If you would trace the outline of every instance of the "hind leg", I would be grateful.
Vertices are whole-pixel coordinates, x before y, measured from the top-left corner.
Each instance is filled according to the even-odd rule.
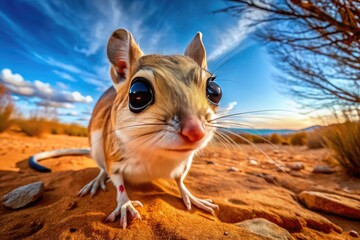
[[[106,191],[106,189],[105,182],[108,176],[105,170],[105,158],[104,154],[103,145],[102,130],[96,130],[98,131],[91,132],[91,155],[98,165],[100,169],[100,173],[91,181],[87,184],[79,191],[78,196],[84,196],[89,193],[93,196],[94,196],[99,188],[100,188],[105,191]]]
[[[79,191],[78,196],[84,196],[89,193],[93,197],[96,193],[99,188],[100,187],[103,191],[107,191],[106,190],[105,182],[107,178],[108,177],[106,172],[104,169],[100,168],[100,173],[91,181],[87,184]]]

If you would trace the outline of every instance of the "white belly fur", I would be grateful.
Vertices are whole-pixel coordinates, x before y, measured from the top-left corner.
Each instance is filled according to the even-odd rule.
[[[138,152],[136,156],[125,156],[125,160],[120,162],[115,162],[111,167],[111,171],[115,171],[118,169],[120,173],[122,173],[124,178],[128,181],[134,183],[138,183],[151,181],[160,178],[174,178],[181,175],[184,171],[188,162],[192,160],[193,154],[182,158],[175,158],[171,156],[155,156],[149,157],[149,154],[140,154]]]
[[[170,153],[166,155],[159,156],[155,156],[150,152],[138,152],[134,153],[128,152],[123,156],[125,160],[117,162],[113,162],[109,169],[108,175],[110,175],[118,170],[128,182],[139,183],[151,181],[160,178],[174,178],[181,175],[184,171],[188,162],[192,160],[194,153]],[[100,129],[95,131],[91,132],[91,156],[97,163],[99,167],[105,170],[107,170],[103,145],[103,130]]]

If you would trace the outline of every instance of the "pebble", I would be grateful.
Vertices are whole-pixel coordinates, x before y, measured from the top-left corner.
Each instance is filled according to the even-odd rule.
[[[67,210],[71,210],[77,207],[78,207],[78,205],[76,201],[71,202],[68,206],[67,209]]]
[[[243,228],[265,239],[270,240],[289,240],[293,239],[290,233],[285,229],[263,218],[254,218],[256,219],[247,220],[237,223],[235,223],[235,225]]]
[[[270,183],[274,184],[276,181],[276,177],[273,176],[269,174],[263,173],[258,173],[260,174],[255,174],[255,175],[264,179],[269,183]]]
[[[257,160],[253,159],[250,159],[248,162],[249,165],[253,166],[257,166],[258,164]]]
[[[295,171],[299,171],[305,168],[304,164],[301,162],[292,162],[294,163],[290,163],[285,166],[290,169]]]
[[[324,165],[317,165],[319,166],[315,166],[312,172],[314,173],[329,174],[335,173],[335,170],[328,166]]]
[[[44,191],[44,183],[42,182],[35,182],[33,183],[19,187],[15,189],[3,196],[2,200],[2,204],[6,207],[14,209],[18,209],[23,207],[29,204],[30,203],[35,201],[43,195]]]
[[[239,172],[240,170],[238,168],[234,167],[230,167],[226,170],[229,172]]]
[[[359,233],[357,231],[353,230],[351,230],[350,232],[349,230],[349,235],[355,238],[359,238]]]
[[[206,164],[210,165],[214,165],[215,163],[215,162],[210,160],[206,160]]]

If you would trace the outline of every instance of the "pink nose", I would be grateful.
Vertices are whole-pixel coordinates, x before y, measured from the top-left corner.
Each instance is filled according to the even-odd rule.
[[[189,141],[190,142],[195,142],[200,140],[204,137],[205,133],[204,127],[198,117],[192,116],[193,117],[188,117],[183,120],[183,126],[182,124],[181,134],[185,140]]]

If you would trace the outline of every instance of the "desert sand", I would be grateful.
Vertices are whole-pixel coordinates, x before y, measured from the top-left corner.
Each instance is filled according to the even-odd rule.
[[[202,198],[210,198],[221,207],[215,217],[194,207],[190,212],[185,209],[174,181],[161,179],[150,183],[127,187],[130,199],[141,201],[144,206],[138,208],[143,220],[132,220],[127,229],[121,229],[118,218],[114,223],[105,223],[104,219],[116,206],[116,192],[110,181],[107,185],[107,192],[100,191],[92,199],[89,195],[79,198],[76,193],[87,183],[97,175],[98,170],[94,161],[86,156],[73,156],[50,159],[41,162],[54,170],[50,173],[40,173],[29,168],[27,161],[28,157],[38,152],[60,148],[88,147],[87,138],[63,136],[48,136],[42,139],[27,137],[17,133],[0,133],[0,197],[19,186],[42,180],[46,186],[43,198],[17,211],[0,206],[0,239],[178,239],[265,239],[233,224],[249,219],[264,218],[288,230],[294,239],[355,239],[348,234],[351,229],[360,232],[360,223],[346,218],[308,210],[298,199],[298,194],[306,189],[336,194],[360,201],[360,180],[347,176],[338,165],[334,174],[315,174],[311,172],[315,165],[334,164],[327,149],[309,150],[304,147],[280,146],[277,150],[268,145],[257,145],[270,156],[271,161],[250,145],[242,145],[237,148],[226,147],[215,143],[209,146],[196,157],[185,183],[195,196]],[[279,171],[272,161],[285,165],[294,162],[304,163],[305,169],[287,172]],[[234,171],[228,171],[232,166]]]

